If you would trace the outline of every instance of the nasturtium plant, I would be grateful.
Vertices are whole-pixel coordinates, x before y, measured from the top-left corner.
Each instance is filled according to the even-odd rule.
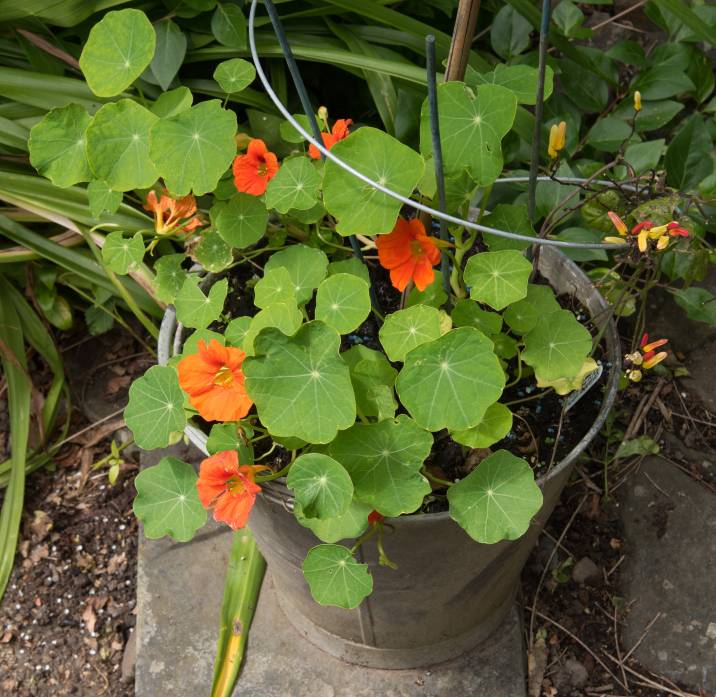
[[[477,542],[492,544],[503,539],[516,539],[525,533],[533,517],[542,508],[542,494],[534,479],[532,470],[526,461],[504,450],[498,450],[480,462],[475,470],[448,490],[451,516]]]
[[[316,293],[316,302],[315,315],[317,319],[336,329],[340,334],[346,334],[358,328],[370,313],[371,303],[368,284],[363,280],[352,274],[343,274],[339,273],[328,277],[321,282]]]
[[[265,233],[269,215],[266,206],[259,198],[242,193],[238,193],[227,201],[217,202],[211,211],[211,218],[222,238],[233,247],[241,249],[251,246],[260,240]]]
[[[206,328],[210,323],[218,318],[222,310],[228,289],[228,282],[223,279],[212,285],[207,294],[203,292],[196,277],[188,276],[175,298],[175,303],[178,320],[188,327],[200,329]]]
[[[215,69],[213,76],[222,90],[229,94],[240,92],[251,84],[255,78],[256,71],[252,63],[239,58],[234,58],[222,62]]]
[[[329,445],[329,453],[346,468],[353,482],[356,498],[386,516],[394,516],[415,511],[430,490],[430,485],[420,470],[431,449],[433,438],[430,433],[422,429],[411,419],[403,414],[394,419],[387,419],[374,424],[357,424],[339,434]]]
[[[286,160],[273,179],[269,182],[266,193],[266,206],[274,209],[281,213],[286,213],[291,210],[307,210],[313,207],[317,202],[321,179],[316,169],[308,158],[301,156],[297,156]]]
[[[128,8],[109,12],[90,30],[89,36],[80,56],[80,67],[91,90],[100,97],[111,97],[119,94],[133,83],[142,73],[152,60],[156,44],[156,37],[154,29],[145,14],[140,10]]]
[[[329,159],[325,162],[323,182],[323,195],[325,208],[337,218],[336,231],[342,235],[361,234],[373,235],[389,233],[393,228],[401,206],[399,201],[367,185]],[[405,196],[410,195],[420,179],[424,169],[424,163],[420,155],[387,134],[370,127],[362,127],[335,145],[332,152],[353,167],[381,185]]]
[[[512,427],[513,415],[509,408],[502,403],[496,402],[489,406],[480,422],[472,428],[451,433],[452,437],[457,443],[474,448],[487,448],[501,440],[508,434]]]
[[[470,327],[461,327],[450,331],[438,339],[421,345],[409,352],[396,381],[396,391],[411,415],[420,426],[432,431],[447,428],[453,430],[463,430],[477,425],[490,405],[498,400],[505,384],[505,375],[493,350],[492,341],[478,330]]]
[[[485,303],[496,310],[500,310],[513,303],[526,297],[528,280],[532,271],[532,265],[518,252],[513,249],[493,252],[486,252],[474,255],[469,259],[465,269],[465,281],[470,287],[470,294],[471,298]]]
[[[533,367],[538,378],[552,380],[562,377],[573,377],[579,372],[592,346],[592,339],[587,329],[575,319],[574,315],[567,310],[559,310],[547,315],[541,315],[534,326],[524,337],[525,348],[522,357],[527,364]]]
[[[398,311],[388,316],[380,330],[379,335],[381,343],[389,359],[393,361],[404,361],[408,352],[420,345],[438,339],[444,332],[442,331],[440,311],[432,307],[424,305],[416,305],[412,307]]]
[[[328,264],[328,258],[322,250],[298,244],[290,246],[285,249],[274,254],[265,265],[265,270],[270,271],[280,267],[287,270],[293,283],[297,301],[301,303],[307,302],[312,296],[313,292],[325,277]]]
[[[175,435],[181,433],[186,423],[186,416],[184,410],[184,394],[180,387],[175,369],[163,366],[154,366],[132,384],[129,393],[129,402],[123,414],[128,427],[132,430],[137,445],[145,449],[153,449],[167,446]]]
[[[318,453],[307,453],[297,458],[290,470],[287,479],[287,487],[292,490],[305,518],[317,518],[324,519],[337,517],[347,513],[353,494],[353,486],[350,476],[340,463],[326,455]]]
[[[626,377],[635,383],[665,359],[664,340],[642,335],[644,290],[669,278],[677,302],[693,317],[716,325],[711,294],[691,284],[706,277],[710,260],[708,210],[716,183],[712,158],[703,156],[714,136],[709,62],[671,40],[647,53],[632,41],[604,54],[568,41],[585,35],[585,11],[568,2],[559,6],[551,34],[560,37],[545,73],[541,150],[533,162],[534,106],[540,78],[533,25],[511,6],[492,13],[489,43],[507,64],[479,55],[462,80],[439,81],[437,93],[443,172],[436,172],[429,107],[423,96],[380,79],[368,84],[386,131],[378,129],[369,110],[297,114],[300,126],[313,133],[313,115],[327,156],[279,116],[253,83],[257,69],[239,57],[204,67],[208,60],[246,51],[246,16],[238,3],[189,0],[164,18],[133,9],[108,12],[91,32],[79,61],[96,100],[77,86],[58,98],[34,94],[31,113],[8,128],[5,147],[15,148],[32,124],[29,158],[41,174],[66,190],[68,211],[81,210],[82,232],[91,229],[106,271],[123,275],[121,299],[113,297],[114,282],[101,288],[88,319],[94,332],[111,316],[141,306],[139,318],[150,331],[151,294],[182,327],[173,342],[160,341],[163,365],[152,368],[132,386],[125,419],[141,448],[161,448],[177,441],[188,424],[205,432],[208,455],[196,471],[170,458],[138,475],[135,508],[149,535],[189,539],[206,519],[206,511],[235,530],[246,526],[253,508],[284,499],[286,514],[318,540],[302,565],[308,589],[319,603],[355,608],[372,590],[371,559],[392,567],[382,540],[402,516],[445,512],[477,542],[492,544],[524,535],[543,503],[537,480],[583,435],[570,407],[590,388],[594,397],[579,404],[596,411],[611,358],[604,350],[602,320],[582,306],[582,284],[572,284],[570,262],[541,246],[545,240],[595,245],[607,238],[612,247],[570,249],[619,316],[631,313],[637,326],[626,362]],[[42,281],[36,297],[49,321],[62,326],[61,276]],[[448,226],[411,207],[419,202],[457,217]],[[632,84],[644,93],[611,100],[614,87]],[[570,423],[564,439],[551,437],[560,423]],[[39,188],[34,207],[44,209],[49,199]],[[361,52],[372,59],[369,39],[360,39]],[[272,74],[279,94],[285,92],[280,73]],[[188,46],[195,67],[182,68]],[[541,181],[527,182],[533,164]]]
[[[212,191],[236,154],[235,136],[237,128],[236,114],[223,108],[218,100],[210,100],[191,107],[173,116],[161,119],[152,127],[150,141],[150,155],[159,173],[163,177],[168,189],[176,195],[185,195],[191,192],[197,195]]]
[[[302,569],[314,599],[321,604],[336,605],[343,608],[350,609],[357,607],[372,590],[373,584],[368,565],[357,562],[349,550],[344,546],[333,544],[322,544],[311,549],[303,563]]]
[[[459,82],[447,82],[438,86],[438,103],[440,114],[441,143],[446,174],[459,174],[466,168],[474,181],[481,186],[487,186],[496,180],[503,168],[502,139],[510,130],[515,119],[517,100],[514,93],[503,87],[493,84],[483,84],[473,90]],[[424,103],[421,119],[421,150],[426,157],[432,155],[432,146],[427,103]]]
[[[85,133],[91,119],[83,107],[76,104],[70,104],[49,111],[42,120],[31,129],[28,142],[31,164],[42,174],[59,187],[67,187],[80,182],[87,181],[92,178],[86,152]]]
[[[124,191],[151,186],[157,179],[158,173],[154,163],[149,154],[149,142],[151,129],[159,120],[157,116],[131,99],[124,99],[104,105],[96,114],[87,128],[87,156],[95,177],[104,181],[116,191]]]
[[[147,538],[154,539],[169,535],[179,542],[190,540],[198,529],[206,523],[207,513],[199,499],[196,486],[197,474],[192,466],[174,457],[164,457],[157,465],[146,469],[139,473],[135,479],[137,494],[133,504],[134,513],[144,526],[144,532]]]
[[[137,232],[132,238],[126,237],[122,232],[116,231],[109,234],[102,249],[102,255],[104,262],[109,269],[119,274],[126,274],[133,268],[141,264],[145,251],[143,239],[141,232]]]
[[[247,391],[256,404],[261,420],[272,434],[279,436],[294,436],[313,443],[329,443],[335,437],[338,430],[347,428],[355,421],[356,407],[348,367],[339,355],[340,335],[332,328],[318,320],[304,325],[294,336],[288,337],[275,328],[264,329],[254,341],[256,356],[248,358],[244,365]]]

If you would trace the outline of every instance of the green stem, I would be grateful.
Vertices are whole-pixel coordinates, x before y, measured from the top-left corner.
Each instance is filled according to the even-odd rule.
[[[439,478],[430,473],[424,466],[421,471],[424,476],[432,482],[445,487],[450,487],[454,485],[454,482],[450,482],[450,481]]]
[[[286,476],[296,458],[296,453],[295,449],[292,453],[290,462],[283,468],[277,472],[273,473],[269,475],[257,476],[255,480],[257,484],[261,483],[275,480],[280,478]]]
[[[553,388],[549,388],[547,389],[536,393],[527,397],[522,398],[503,403],[507,406],[524,403],[530,401],[541,398],[547,395]]]

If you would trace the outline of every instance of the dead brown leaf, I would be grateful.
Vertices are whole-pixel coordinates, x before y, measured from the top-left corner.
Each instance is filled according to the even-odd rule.
[[[544,676],[546,670],[548,659],[548,650],[544,638],[539,637],[534,643],[528,654],[528,691],[530,697],[540,697]]]
[[[41,510],[35,510],[33,513],[33,518],[30,524],[30,529],[34,542],[40,542],[44,540],[52,529],[53,523],[49,515]]]
[[[90,634],[94,633],[97,619],[92,603],[88,602],[82,614],[81,619],[85,622],[85,627]]]

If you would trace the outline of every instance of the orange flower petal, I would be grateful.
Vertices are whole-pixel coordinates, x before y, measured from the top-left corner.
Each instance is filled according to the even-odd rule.
[[[417,289],[420,291],[424,291],[429,285],[433,283],[435,276],[432,266],[426,258],[417,262],[416,263],[413,275],[413,280]]]
[[[390,270],[390,275],[391,283],[395,288],[401,292],[405,290],[410,281],[413,280],[416,265],[414,259],[410,258],[405,263]]]
[[[224,451],[215,454],[205,459],[201,462],[197,486],[198,494],[203,507],[208,508],[226,489],[228,480],[238,475],[239,471],[238,456],[237,451]]]
[[[228,524],[234,531],[243,528],[247,524],[251,510],[255,502],[256,494],[248,492],[234,493],[228,492],[219,498],[214,508],[214,519],[218,522],[222,522]]]

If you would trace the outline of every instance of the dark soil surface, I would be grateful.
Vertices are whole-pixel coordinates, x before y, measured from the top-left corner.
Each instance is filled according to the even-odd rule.
[[[73,408],[70,438],[55,457],[53,470],[38,470],[27,477],[25,507],[13,572],[0,608],[0,696],[5,697],[51,697],[63,695],[129,697],[134,694],[132,644],[127,647],[135,622],[137,523],[132,512],[137,452],[131,446],[122,452],[123,461],[115,484],[109,484],[107,467],[92,467],[108,454],[111,437],[121,443],[127,436],[121,417],[86,419],[80,407],[92,413],[98,404],[109,415],[123,407],[129,382],[140,367],[139,348],[125,336],[108,335],[65,352],[68,366],[72,366]],[[8,432],[0,403],[0,432],[4,438]],[[84,373],[73,357],[73,352],[84,364]],[[5,440],[0,437],[0,452]]]
[[[688,686],[679,686],[644,669],[631,657],[626,660],[623,673],[619,663],[627,653],[620,641],[621,622],[629,611],[628,602],[619,595],[621,563],[630,553],[630,542],[624,538],[614,496],[641,459],[637,456],[609,465],[609,493],[604,491],[604,456],[607,440],[601,434],[577,468],[576,476],[567,487],[523,573],[521,599],[524,610],[524,625],[529,648],[530,686],[536,695],[581,697],[603,695],[653,697],[689,692]],[[654,376],[638,385],[633,385],[620,393],[609,445],[611,455],[639,409],[657,392],[652,405],[634,436],[649,435],[661,446],[661,456],[671,459],[695,479],[714,492],[713,475],[700,464],[716,452],[716,419],[692,396],[682,392],[679,383]],[[646,681],[662,685],[664,689],[647,686]],[[674,414],[688,415],[691,419],[678,417]],[[653,520],[658,525],[658,511]]]

